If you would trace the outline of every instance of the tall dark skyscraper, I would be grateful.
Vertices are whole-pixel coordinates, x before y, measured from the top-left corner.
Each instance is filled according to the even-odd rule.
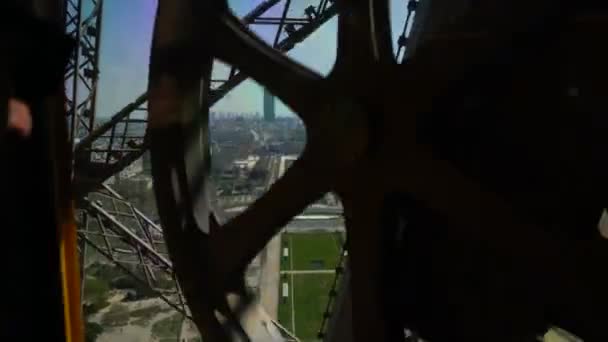
[[[273,95],[266,89],[264,89],[264,120],[268,122],[270,122],[274,121],[276,117],[275,100]]]

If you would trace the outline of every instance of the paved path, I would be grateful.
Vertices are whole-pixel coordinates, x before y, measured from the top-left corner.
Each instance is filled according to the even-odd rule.
[[[281,239],[281,234],[277,234],[267,245],[261,253],[265,253],[265,257],[261,259],[264,261],[261,268],[260,283],[260,302],[270,318],[274,320],[278,320],[278,301],[280,278],[280,261]],[[267,190],[281,175],[281,159],[274,156],[270,158],[269,169],[270,176],[267,186]]]
[[[279,233],[269,242],[264,251],[266,254],[265,261],[261,270],[260,285],[260,300],[262,305],[272,320],[277,320],[278,314],[278,301],[280,277],[280,259],[281,237]]]

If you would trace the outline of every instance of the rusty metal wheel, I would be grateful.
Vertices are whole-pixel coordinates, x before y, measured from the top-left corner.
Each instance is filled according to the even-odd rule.
[[[436,35],[418,49],[416,56],[401,66],[394,61],[388,26],[388,2],[370,0],[340,1],[337,61],[333,72],[326,78],[274,51],[246,29],[229,11],[226,1],[160,0],[150,66],[150,107],[149,128],[156,196],[165,236],[175,268],[195,320],[206,341],[269,339],[273,333],[262,323],[267,320],[243,288],[242,269],[289,220],[327,192],[334,191],[342,198],[350,242],[353,302],[353,327],[357,341],[388,341],[394,338],[387,315],[383,278],[383,217],[387,198],[402,193],[443,219],[446,227],[432,233],[421,231],[409,234],[420,255],[429,257],[434,270],[420,272],[432,279],[442,301],[432,296],[416,298],[412,313],[425,305],[442,311],[454,321],[452,336],[472,336],[479,340],[508,331],[518,336],[539,327],[512,323],[507,315],[534,316],[536,325],[548,311],[549,304],[558,294],[578,292],[575,299],[558,300],[554,310],[569,310],[574,315],[605,315],[593,296],[576,291],[593,282],[591,271],[573,264],[567,243],[517,217],[514,205],[447,160],[439,157],[420,127],[426,113],[447,110],[444,101],[463,95],[459,90],[474,81],[487,80],[487,73],[504,70],[498,77],[507,77],[511,66],[523,61],[500,59],[504,52],[521,47],[523,60],[528,60],[530,40],[512,40],[514,32],[527,33],[540,14],[553,18],[562,9],[542,0],[521,13],[512,10],[502,19],[495,7],[489,32],[469,34],[465,25],[448,36]],[[209,205],[207,176],[210,162],[207,120],[208,88],[213,57],[232,64],[263,85],[293,109],[304,122],[308,133],[307,146],[298,160],[270,190],[242,214],[221,226],[215,222]],[[479,260],[463,256],[468,249],[482,250],[489,263],[503,270],[498,278],[479,280],[485,285],[479,293],[461,292],[455,300],[437,283],[458,288],[474,286],[456,272]],[[439,321],[426,311],[421,331],[440,338],[451,334],[431,327]],[[559,280],[577,278],[580,282],[566,281],[542,292],[535,271]],[[574,327],[595,332],[584,320],[574,320]],[[510,108],[522,109],[516,106],[534,100],[526,98]],[[484,329],[477,326],[481,318],[486,319]],[[474,65],[486,65],[485,70],[474,69]],[[510,88],[511,96],[524,96]],[[540,66],[535,60],[527,70]],[[478,311],[466,308],[480,304]],[[534,39],[543,37],[539,29]],[[435,232],[441,241],[433,241]]]

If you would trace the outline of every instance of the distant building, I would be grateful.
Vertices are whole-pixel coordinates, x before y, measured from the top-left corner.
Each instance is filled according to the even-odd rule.
[[[272,122],[274,121],[276,117],[276,113],[274,97],[267,89],[264,89],[264,120],[268,122]]]

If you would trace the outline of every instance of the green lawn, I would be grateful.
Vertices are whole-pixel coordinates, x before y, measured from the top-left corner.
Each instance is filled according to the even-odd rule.
[[[294,274],[282,276],[279,288],[279,298],[278,319],[282,326],[293,333],[292,314],[295,318],[295,335],[303,342],[317,341],[317,334],[320,327],[328,300],[328,295],[334,280],[335,274]],[[314,232],[316,233],[285,233],[282,237],[282,247],[290,248],[288,258],[283,257],[283,248],[281,248],[281,270],[301,270],[332,269],[336,267],[341,249],[342,234],[338,233]],[[289,296],[286,302],[283,302],[282,291],[282,286],[285,281],[289,286]],[[292,300],[295,308],[292,312]]]
[[[85,279],[84,298],[88,304],[85,308],[85,314],[93,314],[109,305],[107,301],[109,294],[110,288],[107,281],[90,276],[87,276]]]
[[[302,270],[333,269],[336,267],[339,257],[341,236],[337,233],[284,233],[282,240],[282,246],[281,253],[283,253],[283,247],[289,248],[289,257],[286,258],[282,257],[282,270]]]
[[[328,300],[328,295],[335,276],[331,274],[299,274],[297,275],[289,275],[285,280],[281,280],[281,288],[283,282],[287,281],[289,285],[289,297],[286,302],[283,302],[282,292],[280,295],[280,300],[278,316],[279,323],[292,333],[294,329],[292,323],[292,297],[293,295],[293,304],[296,309],[293,313],[295,317],[295,335],[303,342],[316,341],[317,337]]]
[[[318,332],[320,327],[328,300],[328,295],[334,279],[334,274],[301,274],[293,276],[293,280],[292,293],[295,293],[294,302],[295,310],[296,335],[300,338],[302,342],[309,341],[316,341]]]

